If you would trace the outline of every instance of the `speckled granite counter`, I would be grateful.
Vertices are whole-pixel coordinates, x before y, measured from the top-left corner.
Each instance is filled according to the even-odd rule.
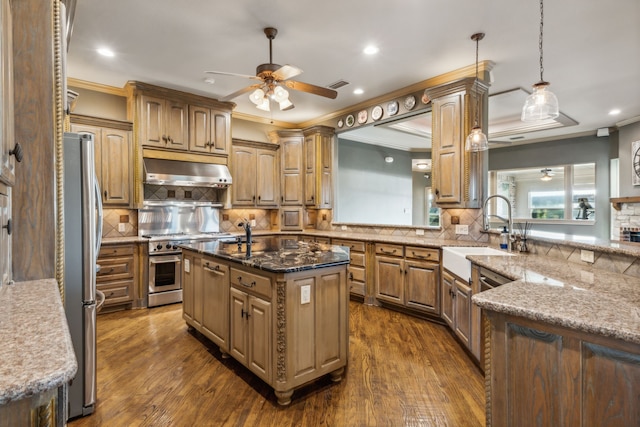
[[[32,396],[58,387],[70,381],[76,374],[77,364],[68,328],[66,317],[59,293],[56,281],[52,279],[16,283],[0,287],[0,405]]]
[[[243,244],[240,251],[238,251],[238,243],[231,241],[215,241],[193,242],[180,245],[181,247],[262,270],[278,273],[288,273],[345,264],[349,264],[349,251],[345,247],[298,241],[297,238],[284,236],[274,237],[260,237],[253,237],[252,255],[247,257],[246,244]]]
[[[640,280],[626,275],[613,273],[571,262],[565,262],[545,256],[519,255],[514,257],[491,256],[467,256],[471,261],[476,264],[515,280],[505,285],[474,295],[473,302],[482,308],[502,313],[514,315],[565,327],[576,330],[640,344]]]

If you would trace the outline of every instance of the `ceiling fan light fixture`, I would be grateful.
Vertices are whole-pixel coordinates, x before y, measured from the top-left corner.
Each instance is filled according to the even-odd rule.
[[[288,100],[289,94],[287,90],[280,86],[276,86],[273,92],[273,100],[279,103],[284,102],[282,101]]]
[[[544,15],[543,0],[540,0],[540,16],[539,47],[540,81],[533,85],[533,93],[528,96],[523,107],[521,117],[521,121],[526,122],[533,122],[557,118],[559,115],[559,106],[557,98],[548,88],[550,84],[544,80],[543,75],[544,70],[543,63],[543,35]]]
[[[542,180],[540,181],[546,181],[544,182],[551,181],[552,179],[553,173],[550,168],[549,170],[547,167],[547,169],[543,169],[540,171],[544,174],[543,175],[540,179]]]
[[[282,100],[284,101],[279,102],[279,106],[281,111],[285,111],[294,108],[294,104],[288,99]]]
[[[265,98],[265,92],[261,89],[259,88],[250,94],[249,98],[251,102],[258,106],[262,103]]]
[[[270,111],[270,102],[268,97],[263,97],[261,102],[256,104],[256,107],[261,110],[266,111]]]

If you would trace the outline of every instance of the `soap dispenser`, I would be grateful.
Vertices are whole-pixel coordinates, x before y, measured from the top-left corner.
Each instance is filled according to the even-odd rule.
[[[508,250],[509,239],[509,235],[506,226],[504,226],[502,231],[500,235],[500,249],[504,250]]]

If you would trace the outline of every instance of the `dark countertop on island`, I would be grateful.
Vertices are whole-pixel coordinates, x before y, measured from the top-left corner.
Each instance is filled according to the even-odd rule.
[[[192,250],[203,254],[230,261],[250,267],[276,273],[288,273],[340,265],[349,263],[349,249],[341,246],[303,242],[292,236],[280,236],[276,237],[253,237],[251,256],[247,258],[246,243],[242,244],[239,252],[238,243],[232,240],[205,241],[201,242],[196,241],[179,245],[184,249]]]

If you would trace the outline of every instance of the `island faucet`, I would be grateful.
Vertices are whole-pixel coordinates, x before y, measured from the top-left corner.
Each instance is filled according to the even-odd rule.
[[[482,211],[483,213],[483,230],[488,231],[490,227],[489,221],[489,217],[494,217],[498,218],[504,222],[507,223],[509,240],[508,249],[510,253],[512,250],[512,244],[514,240],[513,235],[513,228],[512,215],[511,204],[509,200],[505,197],[501,195],[490,195],[484,202]],[[507,205],[508,211],[508,218],[506,219],[497,215],[490,215],[487,210],[488,201],[494,198],[499,198],[505,201]]]
[[[248,219],[244,218],[240,224],[238,224],[239,226],[244,228],[246,237],[246,256],[247,258],[251,256],[251,249],[252,241],[251,237],[252,233],[251,227],[251,223]]]

